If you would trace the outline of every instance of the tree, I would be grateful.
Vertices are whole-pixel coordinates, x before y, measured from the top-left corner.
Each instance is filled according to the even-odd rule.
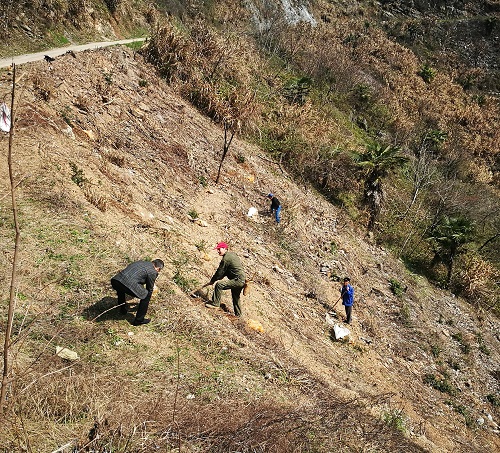
[[[368,205],[370,216],[367,229],[371,233],[374,229],[376,221],[381,210],[384,195],[382,184],[382,179],[392,171],[403,166],[409,160],[400,154],[399,148],[390,145],[384,146],[378,143],[368,144],[365,153],[353,153],[354,160],[361,169],[365,172],[364,195],[364,201]]]
[[[231,143],[235,134],[236,130],[232,123],[232,122],[225,120],[223,121],[224,131],[224,141],[223,148],[216,178],[215,183],[218,184],[220,177],[222,166],[225,159],[229,150]]]
[[[432,243],[434,251],[434,257],[432,263],[433,266],[439,263],[443,263],[447,267],[446,288],[448,288],[450,284],[453,271],[453,265],[457,256],[465,252],[465,245],[471,241],[475,231],[473,223],[468,219],[462,216],[451,217],[444,215],[437,223],[432,226],[426,238]]]

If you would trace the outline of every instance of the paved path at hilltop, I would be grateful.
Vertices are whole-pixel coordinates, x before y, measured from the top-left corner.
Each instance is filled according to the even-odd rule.
[[[135,38],[131,39],[121,40],[117,41],[95,42],[82,45],[72,45],[30,54],[20,55],[2,59],[0,59],[0,68],[9,67],[13,62],[17,65],[29,62],[41,60],[47,55],[54,58],[63,54],[69,51],[79,52],[84,50],[95,49],[114,45],[125,44],[133,42],[143,41],[147,38]]]

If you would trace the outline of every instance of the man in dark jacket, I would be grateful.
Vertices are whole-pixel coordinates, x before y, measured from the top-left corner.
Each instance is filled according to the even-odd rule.
[[[123,270],[117,273],[111,280],[112,287],[116,290],[118,299],[118,305],[123,314],[127,314],[127,308],[125,298],[126,294],[140,299],[135,319],[132,324],[136,326],[149,323],[151,319],[145,319],[150,300],[158,273],[163,269],[164,265],[163,261],[159,259],[151,261],[139,261],[131,263]]]
[[[346,323],[349,324],[351,323],[352,312],[352,308],[354,301],[354,288],[350,284],[350,277],[345,277],[343,281],[343,285],[340,290],[342,301],[342,305],[344,305],[346,314]]]
[[[280,201],[271,193],[268,194],[268,199],[272,200],[271,201],[270,210],[271,214],[274,214],[277,225],[279,223],[281,219],[281,209],[282,209]]]
[[[220,303],[223,290],[231,290],[234,314],[241,317],[240,296],[245,284],[245,274],[239,257],[233,252],[228,252],[228,245],[224,242],[219,242],[215,248],[222,259],[217,270],[209,282],[204,287],[212,285],[216,282],[212,298],[212,302],[204,304],[208,308],[216,308],[220,307]],[[226,276],[228,280],[221,280]]]

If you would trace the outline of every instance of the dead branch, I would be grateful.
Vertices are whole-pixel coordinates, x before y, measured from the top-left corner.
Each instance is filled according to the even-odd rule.
[[[8,165],[11,190],[13,216],[16,235],[12,268],[8,314],[5,335],[3,357],[3,372],[0,396],[0,415],[4,414],[7,395],[7,388],[9,384],[9,363],[10,339],[12,331],[16,289],[18,253],[19,253],[20,233],[17,212],[17,206],[15,194],[15,186],[13,170],[12,155],[12,148],[14,132],[15,118],[14,106],[16,81],[16,67],[13,63],[13,75],[11,105],[11,123],[9,132],[8,155]]]

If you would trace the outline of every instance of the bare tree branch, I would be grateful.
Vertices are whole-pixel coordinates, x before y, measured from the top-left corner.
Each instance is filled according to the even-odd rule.
[[[9,383],[9,359],[10,339],[12,330],[15,301],[17,273],[17,267],[20,238],[20,231],[17,213],[17,206],[15,194],[15,186],[13,170],[12,155],[12,148],[14,132],[15,116],[14,108],[16,79],[16,67],[13,63],[13,75],[11,105],[11,123],[9,132],[8,155],[8,165],[11,191],[14,226],[16,234],[12,269],[7,324],[5,334],[3,357],[3,372],[0,396],[0,414],[4,414],[7,397],[7,390]]]

